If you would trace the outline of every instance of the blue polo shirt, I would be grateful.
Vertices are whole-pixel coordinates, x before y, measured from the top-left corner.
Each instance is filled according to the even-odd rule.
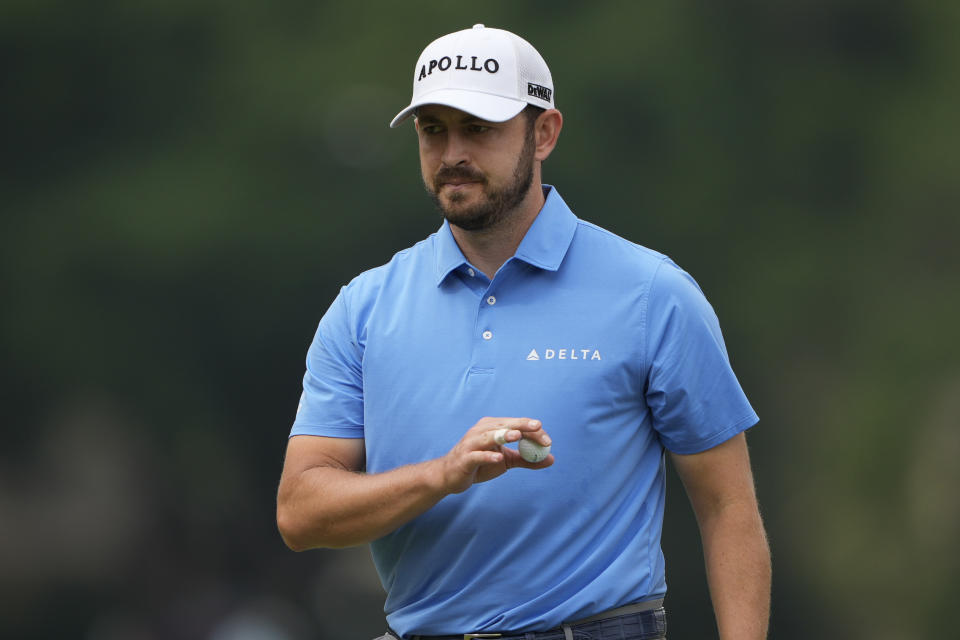
[[[553,441],[554,465],[544,470],[517,469],[441,501],[430,510],[370,545],[387,596],[385,610],[390,627],[405,636],[547,629],[624,604],[660,597],[667,591],[660,542],[664,502],[664,448],[683,454],[706,451],[758,421],[731,369],[716,316],[694,280],[666,257],[575,217],[555,189],[546,186],[546,202],[515,254],[490,280],[465,259],[445,222],[438,232],[345,285],[321,321],[308,353],[303,395],[291,434],[365,439],[367,472],[375,473],[445,455],[471,426],[484,415],[539,418]]]

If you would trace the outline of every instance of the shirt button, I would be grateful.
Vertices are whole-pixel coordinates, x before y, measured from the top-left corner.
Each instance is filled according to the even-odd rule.
[[[492,332],[488,330],[484,331],[482,335],[483,339],[488,340],[492,339]]]
[[[493,305],[497,302],[495,296],[489,296],[486,300],[486,301],[489,305]]]
[[[470,277],[475,277],[475,271],[471,268],[467,270]]]

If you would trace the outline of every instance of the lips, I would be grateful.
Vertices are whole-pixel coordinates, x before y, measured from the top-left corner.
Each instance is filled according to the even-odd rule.
[[[435,186],[438,191],[446,186],[452,189],[460,189],[472,184],[482,184],[484,181],[482,175],[476,175],[459,168],[454,169],[450,168],[444,168],[439,171],[435,177]]]

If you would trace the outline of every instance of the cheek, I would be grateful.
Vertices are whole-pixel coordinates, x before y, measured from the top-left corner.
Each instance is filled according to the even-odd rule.
[[[432,165],[428,157],[421,152],[420,157],[420,164],[422,180],[429,191],[434,191],[434,177],[436,173],[436,167]]]
[[[426,173],[428,172],[432,173],[429,168],[437,165],[439,161],[439,157],[435,147],[437,146],[435,145],[426,144],[421,142],[419,146],[419,157],[422,170]]]
[[[425,181],[431,181],[427,179],[430,178],[434,175],[435,171],[431,169],[431,165],[427,158],[421,154],[420,159],[420,166],[422,175]]]

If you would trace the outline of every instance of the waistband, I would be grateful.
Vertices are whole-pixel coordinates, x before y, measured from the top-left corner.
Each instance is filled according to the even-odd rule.
[[[573,640],[575,630],[585,632],[591,630],[599,632],[612,625],[606,623],[615,622],[618,629],[632,627],[632,637],[655,638],[665,636],[666,629],[665,612],[663,608],[663,598],[621,606],[584,618],[564,623],[558,627],[544,631],[532,632],[478,632],[435,636],[413,635],[405,640]],[[389,634],[398,639],[401,637],[391,629]],[[615,638],[619,636],[612,635],[607,637]]]

